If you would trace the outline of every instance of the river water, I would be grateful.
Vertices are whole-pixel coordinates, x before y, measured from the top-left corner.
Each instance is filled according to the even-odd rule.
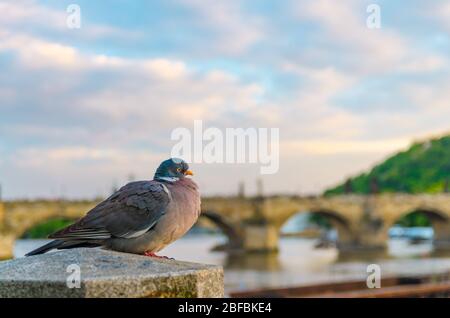
[[[248,255],[230,256],[223,252],[210,252],[211,248],[225,241],[224,237],[218,234],[189,234],[166,248],[161,255],[167,255],[178,260],[223,265],[225,270],[225,291],[227,295],[230,291],[244,290],[265,287],[294,286],[322,282],[340,281],[351,279],[367,279],[367,266],[374,263],[380,265],[382,278],[394,275],[442,273],[450,271],[450,253],[439,253],[433,250],[432,244],[428,242],[411,245],[404,239],[390,239],[387,253],[377,254],[340,254],[335,248],[319,249],[313,248],[318,240],[292,237],[285,237],[280,239],[280,252],[276,255]],[[21,257],[27,252],[47,242],[47,240],[28,240],[24,239],[16,241],[14,252],[15,257]]]

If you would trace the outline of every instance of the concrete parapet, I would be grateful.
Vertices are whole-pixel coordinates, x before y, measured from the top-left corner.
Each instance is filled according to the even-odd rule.
[[[157,259],[139,255],[122,253],[93,248],[79,248],[0,262],[0,297],[65,297],[86,298],[97,297],[133,297],[137,298],[154,297],[223,297],[224,293],[223,276],[223,269],[219,266],[190,263],[173,260]]]

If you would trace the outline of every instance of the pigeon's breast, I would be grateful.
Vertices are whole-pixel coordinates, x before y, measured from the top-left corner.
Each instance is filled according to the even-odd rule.
[[[154,231],[160,232],[163,238],[163,244],[167,245],[183,236],[196,222],[199,216],[201,208],[200,195],[198,189],[185,184],[175,184],[166,185],[170,193],[171,201],[164,216],[156,226]]]
[[[178,210],[177,214],[192,218],[194,218],[194,223],[198,217],[200,212],[201,206],[200,194],[196,185],[193,181],[189,180],[191,182],[184,182],[180,181],[173,184],[168,187],[170,193],[171,199],[171,203],[174,203],[173,207]]]

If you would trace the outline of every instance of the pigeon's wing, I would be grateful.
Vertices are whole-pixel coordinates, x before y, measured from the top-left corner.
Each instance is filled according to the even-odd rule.
[[[88,212],[87,215],[72,225],[51,235],[50,238],[73,240],[94,240],[105,239],[113,237],[130,238],[137,237],[143,234],[152,228],[165,213],[170,200],[170,195],[166,186],[159,182],[155,181],[139,181],[130,183],[126,185]]]

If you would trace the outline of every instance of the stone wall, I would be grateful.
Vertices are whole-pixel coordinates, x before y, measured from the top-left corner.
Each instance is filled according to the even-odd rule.
[[[128,297],[140,298],[155,297],[224,297],[223,272],[222,267],[218,266],[184,262],[173,260],[159,259],[138,255],[109,251],[96,248],[78,248],[0,262],[0,298],[9,297],[55,297],[59,298]]]

